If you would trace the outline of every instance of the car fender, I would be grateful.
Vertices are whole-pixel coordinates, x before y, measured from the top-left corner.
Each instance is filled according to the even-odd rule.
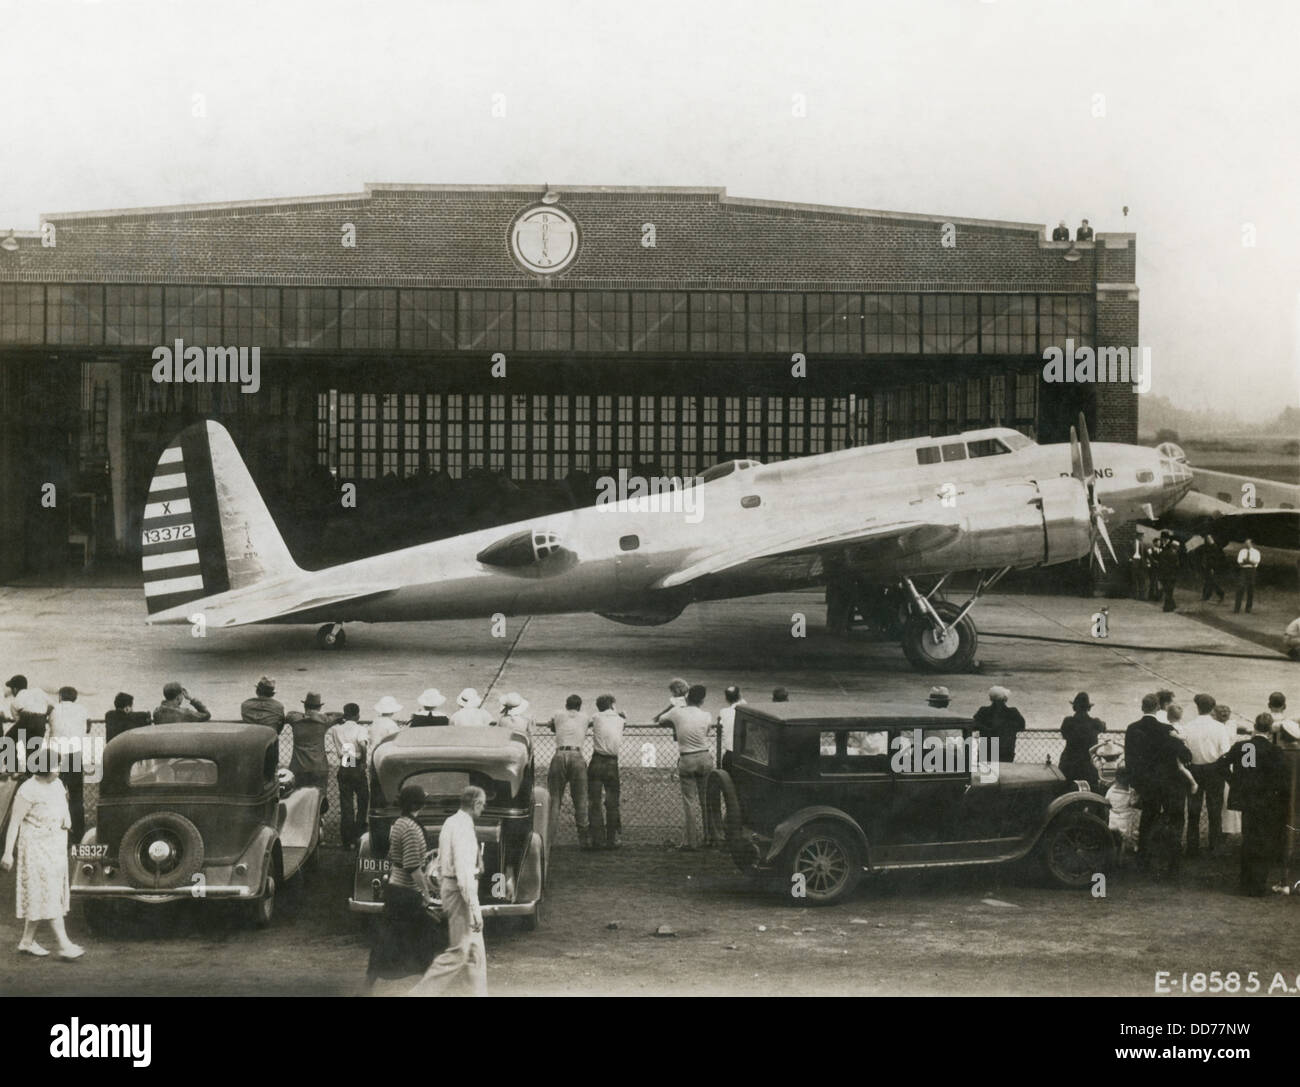
[[[273,827],[262,825],[257,830],[236,863],[247,865],[247,882],[253,893],[253,897],[259,897],[265,892],[267,878],[275,874],[275,853],[278,846],[278,835]]]
[[[1109,807],[1105,799],[1093,792],[1078,791],[1063,794],[1053,799],[1046,809],[1042,823],[1029,846],[1030,849],[1039,842],[1051,824],[1057,820],[1063,813],[1087,812],[1096,816],[1108,823]]]
[[[542,870],[544,874],[549,868],[551,839],[550,814],[550,795],[548,790],[541,786],[534,786],[532,806],[533,824],[533,833],[540,836]]]
[[[544,870],[543,863],[544,845],[542,837],[537,831],[533,831],[520,863],[516,882],[514,902],[524,904],[535,903],[543,897],[544,889]]]
[[[864,866],[870,868],[870,848],[865,834],[857,822],[840,809],[829,806],[813,806],[801,809],[777,825],[774,830],[771,844],[764,858],[764,864],[774,863],[780,856],[795,833],[808,824],[817,821],[831,821],[849,828],[863,852]]]

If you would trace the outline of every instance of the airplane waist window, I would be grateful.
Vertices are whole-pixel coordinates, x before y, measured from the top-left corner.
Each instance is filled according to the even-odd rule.
[[[917,464],[924,465],[939,463],[941,459],[939,448],[935,446],[929,447],[921,447],[916,450]]]
[[[965,443],[951,443],[942,446],[942,454],[944,462],[966,459],[966,448]]]

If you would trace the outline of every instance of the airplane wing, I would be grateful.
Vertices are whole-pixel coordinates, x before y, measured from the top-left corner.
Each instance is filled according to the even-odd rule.
[[[1239,542],[1247,538],[1261,546],[1300,551],[1300,511],[1292,509],[1239,509],[1213,521],[1211,529],[1217,540]]]
[[[683,585],[704,576],[721,573],[758,560],[827,551],[874,544],[895,546],[902,551],[915,552],[941,546],[952,540],[960,531],[959,525],[913,520],[896,521],[864,525],[860,518],[853,524],[812,529],[808,526],[763,537],[749,537],[698,556],[688,565],[660,579],[654,588],[667,589]]]

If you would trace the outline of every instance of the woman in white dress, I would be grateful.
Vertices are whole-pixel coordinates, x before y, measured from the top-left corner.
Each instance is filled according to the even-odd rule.
[[[80,957],[85,951],[68,938],[64,920],[70,901],[68,850],[68,836],[71,820],[66,789],[58,777],[56,760],[50,758],[51,770],[34,774],[20,785],[14,799],[0,866],[6,871],[16,868],[17,917],[25,922],[18,952],[40,957],[50,954],[35,939],[40,922],[49,921],[57,942],[57,953],[61,959],[72,960]]]

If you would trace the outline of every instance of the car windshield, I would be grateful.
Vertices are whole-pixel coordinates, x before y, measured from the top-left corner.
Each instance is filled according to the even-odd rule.
[[[215,785],[218,777],[217,764],[211,760],[191,757],[165,757],[139,760],[132,764],[129,773],[129,785],[134,786],[167,785]]]

